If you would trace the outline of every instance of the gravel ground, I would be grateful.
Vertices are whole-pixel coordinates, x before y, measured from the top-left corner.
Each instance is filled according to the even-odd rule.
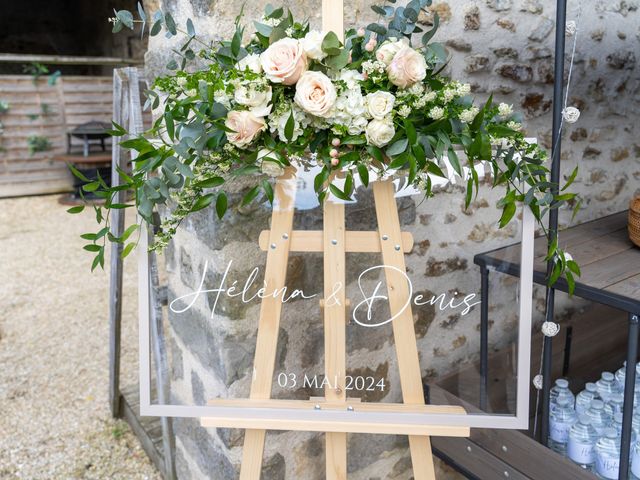
[[[58,204],[58,195],[0,200],[0,479],[156,479],[160,478],[125,422],[111,420],[108,404],[108,272],[90,272],[91,254],[83,251],[81,233],[95,231],[94,217],[89,213],[72,216],[66,213],[66,207]],[[123,322],[123,386],[137,380],[135,264],[129,260],[125,273],[125,292]]]

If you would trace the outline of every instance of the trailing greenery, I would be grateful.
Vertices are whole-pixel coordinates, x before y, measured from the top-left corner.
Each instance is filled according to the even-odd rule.
[[[112,20],[114,32],[142,23],[143,32],[149,20],[151,35],[182,36],[184,41],[167,67],[173,74],[158,78],[147,93],[147,106],[157,111],[157,120],[145,134],[134,137],[114,122],[113,137],[127,137],[120,145],[137,153],[131,173],[120,171],[123,185],[109,188],[101,178],[90,182],[74,169],[75,174],[88,182],[83,188],[106,200],[104,207],[94,207],[100,231],[83,236],[92,242],[84,248],[96,254],[92,268],[103,264],[106,241],[127,242],[136,226],[117,239],[109,234],[109,211],[134,206],[146,222],[153,223],[153,209],[172,200],[177,207],[160,226],[153,248],[164,248],[185,216],[214,204],[220,218],[228,209],[227,184],[238,176],[253,179],[253,186],[241,202],[273,200],[272,180],[293,163],[312,162],[321,167],[313,185],[321,202],[329,195],[347,200],[353,196],[357,179],[367,187],[371,173],[382,179],[402,174],[428,198],[432,196],[432,178],[446,176],[443,170],[445,157],[451,169],[466,182],[465,205],[469,205],[480,187],[475,165],[486,161],[492,172],[492,186],[504,192],[498,206],[503,210],[498,224],[503,228],[515,217],[517,203],[524,203],[533,213],[543,231],[548,234],[542,221],[545,214],[570,202],[577,206],[576,195],[568,190],[577,174],[575,170],[562,186],[551,184],[547,154],[538,145],[527,143],[521,130],[520,118],[508,104],[495,104],[492,98],[476,107],[469,86],[440,75],[448,57],[442,45],[431,41],[439,23],[436,15],[433,28],[425,32],[416,23],[420,12],[431,4],[430,0],[412,0],[405,6],[373,5],[380,19],[364,28],[346,30],[342,42],[334,32],[323,34],[310,30],[307,22],[299,22],[286,10],[269,6],[247,42],[240,14],[231,39],[208,43],[197,37],[192,20],[178,26],[169,13],[158,11],[150,20],[140,6],[135,21],[133,13],[121,9]],[[580,268],[555,242],[551,242],[547,258],[556,260],[550,283],[564,275],[572,289]],[[134,192],[133,204],[116,204],[114,195],[123,190]],[[333,180],[339,171],[345,180],[339,187]],[[187,64],[197,58],[197,68],[186,70]],[[134,248],[135,241],[124,247],[124,256]]]

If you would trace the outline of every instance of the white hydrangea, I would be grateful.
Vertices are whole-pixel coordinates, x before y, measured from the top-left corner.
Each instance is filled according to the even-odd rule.
[[[353,88],[344,90],[338,97],[335,104],[333,116],[331,118],[332,123],[346,126],[350,135],[356,135],[363,132],[367,124],[365,116],[366,108],[365,100],[360,89],[357,85]]]
[[[335,79],[345,82],[347,90],[348,89],[360,88],[359,87],[360,82],[364,80],[364,78],[362,74],[356,70],[350,69],[342,69],[338,74]]]
[[[407,105],[402,105],[398,110],[398,115],[405,118],[409,116],[411,112],[411,108]]]
[[[218,90],[214,91],[214,102],[220,103],[224,106],[229,110],[231,109],[231,101],[230,97],[225,90]]]
[[[505,117],[510,116],[513,112],[512,106],[508,104],[504,103],[500,103],[498,107],[498,112],[501,117]]]
[[[428,113],[429,117],[430,117],[435,120],[438,120],[444,117],[444,109],[441,107],[436,106],[431,109]]]
[[[294,129],[291,141],[295,141],[299,136],[303,134],[304,129],[309,125],[309,119],[304,111],[303,111],[295,104],[290,104],[286,106],[281,106],[272,114],[268,118],[268,124],[269,130],[273,133],[277,133],[280,140],[284,142],[288,142],[285,132],[286,124],[293,110],[294,124]]]
[[[461,112],[459,117],[461,121],[465,123],[469,123],[473,121],[479,111],[478,107],[474,106],[464,110]]]

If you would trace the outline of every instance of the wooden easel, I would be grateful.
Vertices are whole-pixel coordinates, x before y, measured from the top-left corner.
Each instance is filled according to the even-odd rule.
[[[403,274],[406,270],[404,254],[412,249],[413,240],[410,234],[401,231],[393,183],[389,181],[374,182],[372,186],[379,231],[345,231],[345,204],[324,201],[324,231],[292,231],[296,188],[295,172],[291,170],[277,180],[274,193],[274,207],[270,230],[260,234],[260,248],[267,251],[264,283],[267,291],[279,290],[285,286],[289,252],[324,252],[324,296],[333,300],[320,303],[324,313],[325,378],[337,379],[337,385],[326,386],[324,399],[312,399],[308,401],[270,400],[276,356],[282,302],[278,296],[266,296],[261,304],[250,396],[248,400],[212,400],[210,404],[231,406],[278,407],[308,409],[354,409],[373,411],[450,413],[464,414],[462,407],[425,405],[421,371],[411,308],[404,308],[410,289]],[[392,323],[404,404],[355,403],[347,398],[344,384],[346,373],[346,252],[381,252],[383,264],[397,269],[385,268],[391,316],[401,311]],[[363,424],[349,425],[337,422],[288,422],[285,426],[281,420],[246,421],[236,418],[208,417],[201,420],[202,426],[246,428],[240,476],[240,480],[260,480],[266,429],[326,431],[326,479],[331,480],[347,480],[347,432],[408,434],[415,480],[435,480],[435,475],[429,435],[469,436],[469,428],[446,426],[404,426]],[[322,0],[323,31],[333,31],[342,39],[343,27],[343,0]],[[336,285],[342,285],[338,292],[333,291]]]

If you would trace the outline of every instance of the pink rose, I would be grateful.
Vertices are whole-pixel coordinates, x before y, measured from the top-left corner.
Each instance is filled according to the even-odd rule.
[[[410,86],[419,81],[422,81],[426,76],[427,65],[424,56],[405,44],[395,55],[387,68],[387,74],[391,82],[395,85],[401,88],[405,88]]]
[[[244,111],[233,111],[229,112],[225,121],[225,126],[234,131],[230,132],[226,132],[227,139],[235,146],[241,148],[245,148],[258,136],[260,132],[266,128],[266,124],[263,118],[256,116],[250,111],[242,110]]]
[[[300,78],[296,86],[296,92],[294,98],[295,103],[308,113],[320,117],[329,117],[337,99],[337,93],[335,88],[330,79],[324,73],[317,71],[306,71]]]
[[[284,38],[277,41],[267,48],[260,56],[260,61],[263,70],[267,78],[274,83],[282,83],[285,85],[292,85],[297,82],[301,74],[307,70],[307,58],[303,48],[298,40],[291,38]]]

